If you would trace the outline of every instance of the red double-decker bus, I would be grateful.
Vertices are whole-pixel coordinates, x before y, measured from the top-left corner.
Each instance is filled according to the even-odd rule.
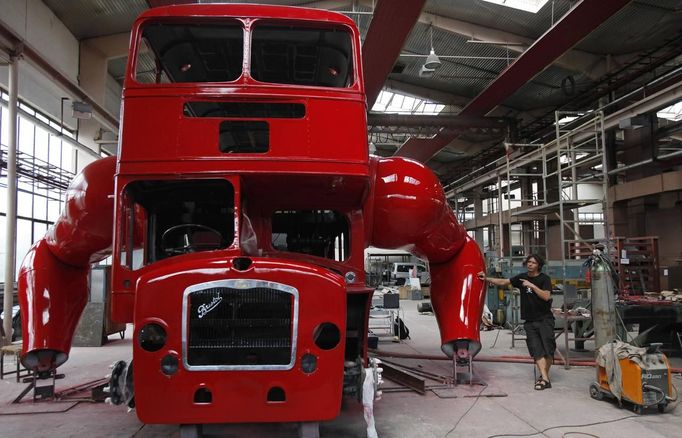
[[[88,266],[112,254],[112,319],[134,323],[133,362],[116,364],[111,380],[111,401],[135,406],[139,418],[146,423],[181,423],[319,421],[337,417],[343,394],[359,394],[367,361],[368,314],[373,290],[365,285],[363,254],[365,247],[405,248],[430,261],[431,295],[445,354],[468,360],[480,350],[478,334],[484,287],[475,274],[484,269],[480,251],[455,218],[434,175],[423,165],[406,159],[369,157],[367,143],[366,108],[358,31],[351,19],[333,12],[290,7],[204,4],[154,8],[142,14],[134,24],[125,84],[118,156],[91,163],[70,187],[65,212],[43,240],[36,244],[24,261],[19,282],[24,328],[23,364],[45,376],[67,360],[73,332],[86,298]]]

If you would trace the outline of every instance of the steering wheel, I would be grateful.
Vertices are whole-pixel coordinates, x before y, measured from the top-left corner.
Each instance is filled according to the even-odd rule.
[[[222,234],[216,229],[200,224],[189,223],[176,225],[167,229],[163,234],[161,238],[161,249],[168,255],[176,255],[205,250],[220,249],[223,238]],[[215,241],[207,242],[199,242],[195,241],[194,234],[201,231],[210,233],[215,236]],[[182,238],[182,243],[178,245],[179,242],[178,238]],[[178,246],[170,246],[174,244]]]

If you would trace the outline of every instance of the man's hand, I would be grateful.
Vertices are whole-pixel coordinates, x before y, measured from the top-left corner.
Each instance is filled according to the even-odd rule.
[[[532,289],[530,290],[534,290],[535,286],[533,283],[526,279],[522,279],[521,281],[523,286]]]
[[[482,281],[486,281],[486,276],[485,272],[482,271],[477,274],[478,279]]]

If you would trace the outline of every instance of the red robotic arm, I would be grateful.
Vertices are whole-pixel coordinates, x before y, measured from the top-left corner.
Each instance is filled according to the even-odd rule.
[[[372,223],[370,241],[372,245],[383,248],[398,248],[405,249],[429,261],[431,273],[431,300],[440,329],[442,350],[451,358],[456,352],[458,357],[464,359],[474,356],[480,349],[479,329],[484,299],[484,283],[475,275],[484,269],[484,261],[479,248],[457,221],[446,201],[442,187],[433,173],[419,162],[397,157],[387,158],[372,157],[371,162],[374,178]]]
[[[90,265],[106,258],[111,252],[113,226],[115,157],[109,157],[94,162],[84,168],[67,190],[64,210],[56,223],[41,240],[34,244],[24,259],[19,273],[18,292],[22,317],[23,341],[22,363],[28,368],[40,372],[48,371],[57,367],[67,360],[73,335],[88,296],[88,276]]]

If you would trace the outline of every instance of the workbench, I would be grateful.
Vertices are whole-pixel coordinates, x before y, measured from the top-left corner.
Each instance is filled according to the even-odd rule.
[[[662,342],[666,351],[678,354],[682,353],[682,303],[631,297],[626,301],[620,301],[616,303],[617,323],[617,334],[621,339],[626,340],[627,330],[626,326],[633,324],[639,324],[638,334],[641,334],[652,328],[645,342]]]

